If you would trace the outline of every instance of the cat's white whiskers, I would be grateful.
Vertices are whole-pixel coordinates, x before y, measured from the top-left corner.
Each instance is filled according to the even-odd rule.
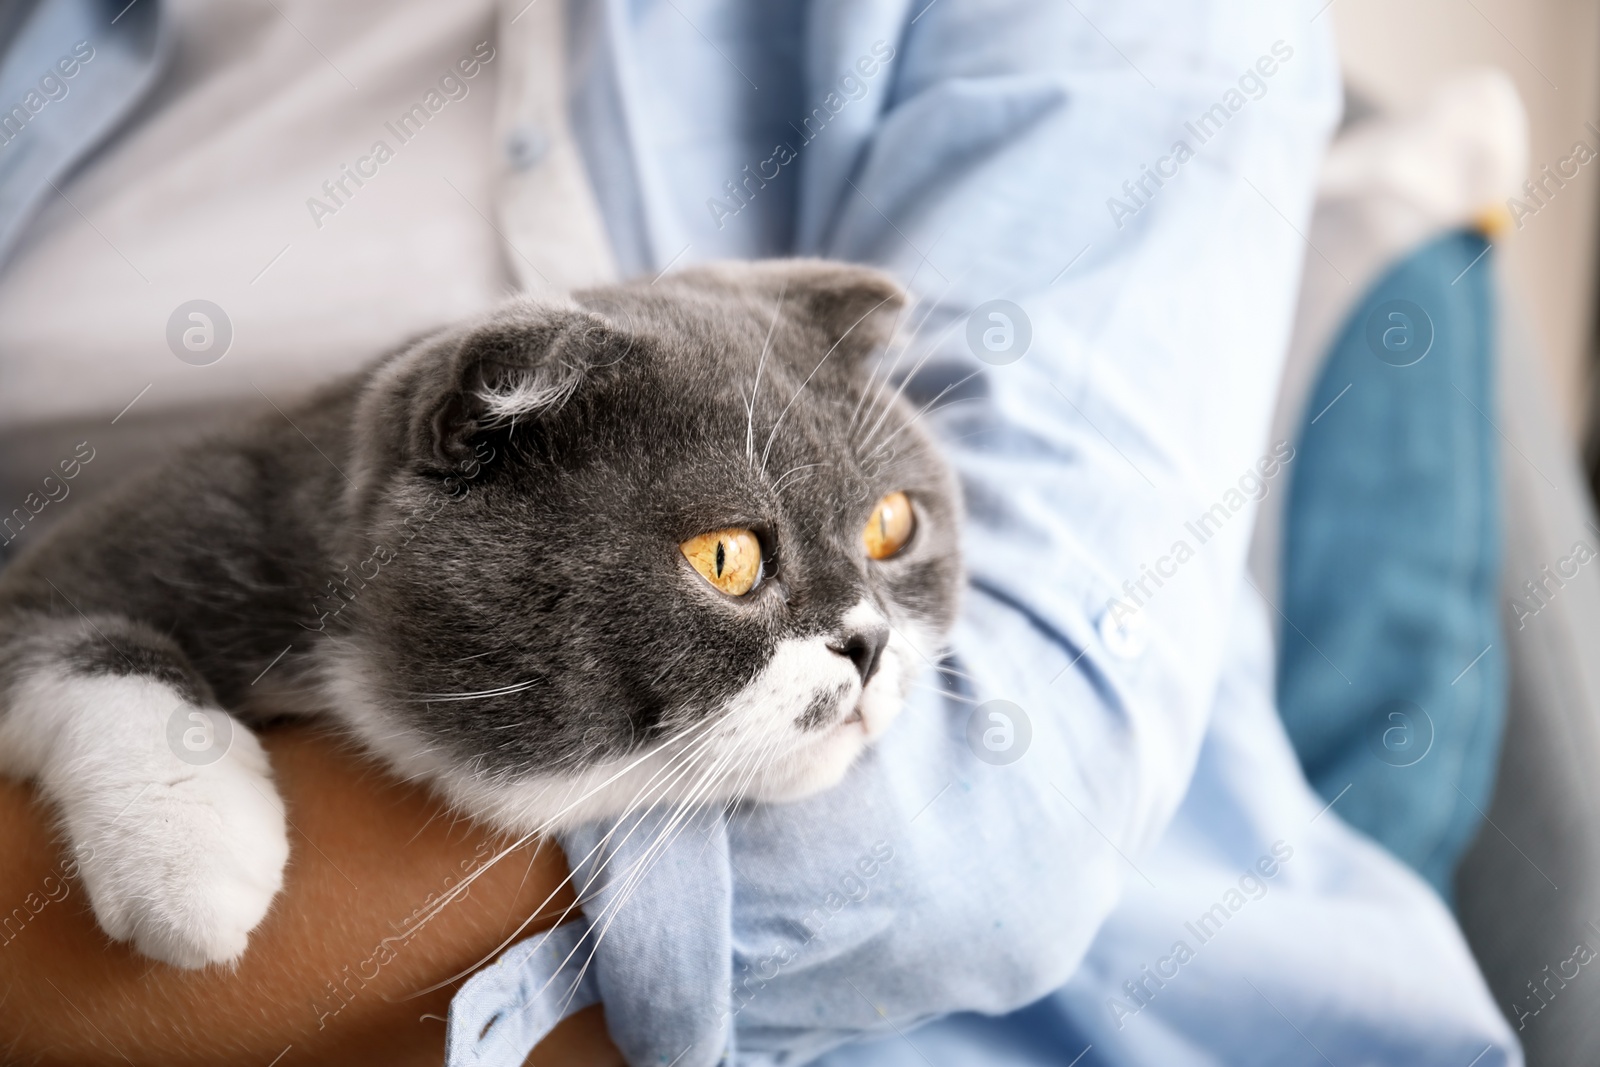
[[[923,301],[924,297],[916,296],[906,302],[898,309],[885,346],[885,358],[890,351],[895,349],[900,336],[901,324]],[[854,433],[856,422],[861,414],[866,398],[873,392],[878,368],[874,366],[869,374],[868,381],[863,388],[845,432],[847,438]],[[904,350],[903,345],[895,354],[895,366]],[[880,365],[884,359],[879,359]]]
[[[651,865],[669,831],[683,823],[688,815],[699,809],[691,805],[684,805],[677,808],[669,817],[668,827],[661,831],[644,852],[622,876],[621,889],[601,911],[590,919],[590,934],[594,933],[595,927],[604,922],[594,939],[588,955],[574,980],[568,995],[568,1002],[580,987],[588,968],[592,963],[600,943],[622,906],[631,896],[637,885]],[[584,944],[581,940],[566,955],[543,986],[534,995],[534,999],[542,995],[563,972]],[[702,774],[696,784],[697,789],[713,777],[712,773],[727,755],[723,753],[707,772]],[[591,877],[579,894],[579,900],[610,861],[609,857]],[[625,844],[642,822],[635,822],[634,826],[618,845]],[[580,864],[572,864],[576,870]]]
[[[576,873],[608,844],[621,826],[620,822],[611,827],[585,855],[575,861],[568,857],[569,872],[530,913],[495,949],[464,970],[424,989],[415,991],[400,999],[409,1000],[433,992],[469,975],[486,964],[515,941],[530,924],[539,917],[561,891],[570,884],[574,886],[576,900],[559,914],[551,930],[567,922],[573,907],[579,906],[589,887],[610,862],[609,858],[603,861],[582,888],[576,887]],[[684,731],[684,735],[698,732],[703,736],[684,752],[675,753],[667,765],[653,775],[650,782],[666,773],[671,766],[671,760],[687,757],[676,775],[658,788],[663,793],[688,771],[713,735],[709,728],[726,716],[719,716],[694,725]],[[618,848],[627,842],[640,825],[637,821],[618,843]],[[634,795],[634,804],[638,804],[649,783]],[[542,827],[529,832],[522,841],[541,833]],[[646,810],[656,802],[653,798],[639,810]]]
[[[513,694],[525,691],[539,684],[543,679],[538,676],[525,681],[488,689],[459,693],[410,693],[404,699],[406,703],[433,703],[485,699]]]
[[[678,747],[669,757],[664,765],[656,770],[635,792],[633,796],[623,807],[628,811],[646,810],[665,797],[666,792],[693,769],[695,763],[703,757],[705,751],[716,738],[716,731],[710,728],[722,724],[729,715],[725,712],[683,731],[677,739]],[[613,827],[602,839],[601,845],[608,841],[617,828]],[[700,736],[688,743],[689,735],[699,732]],[[624,844],[634,831],[635,826],[623,839]],[[574,870],[582,864],[572,864]],[[597,872],[605,868],[603,862]],[[582,862],[587,862],[592,851]],[[660,779],[660,785],[654,785]]]
[[[876,377],[876,370],[869,380],[868,388],[863,391],[863,400],[871,393],[872,401],[866,407],[867,419],[876,409],[884,391],[893,380],[903,358],[921,336],[923,329],[930,320],[955,280],[951,279],[936,299],[921,295],[914,304],[918,308],[927,305],[921,316],[912,327],[909,334],[902,340],[891,336],[890,347],[899,346],[895,352],[893,363],[886,368],[882,382],[873,387]],[[853,416],[847,435],[853,438],[857,420]],[[858,412],[861,405],[858,400]]]
[[[748,766],[744,775],[732,791],[732,802],[737,805],[746,796],[758,777],[765,783],[775,761],[771,758],[776,752],[782,740],[781,736],[773,735],[756,756],[748,761]]]
[[[659,756],[669,746],[675,746],[680,751],[694,733],[700,733],[701,737],[694,741],[695,746],[703,745],[715,736],[714,728],[726,717],[725,713],[687,728],[684,732],[650,748],[600,782],[592,786],[578,798],[562,807],[544,820],[543,828],[548,830],[556,825],[564,814],[572,810],[574,806],[592,797],[626,775],[642,763]],[[646,785],[671,766],[671,762],[679,757],[679,752],[675,751],[668,758],[667,764],[648,779]],[[631,808],[641,795],[636,791],[634,798],[624,805],[625,809]],[[579,783],[573,781],[569,786],[568,797]]]
[[[894,364],[889,369],[868,408],[868,417],[878,409],[879,402],[894,379],[903,358],[923,337],[923,333],[957,281],[965,278],[972,268],[950,279],[936,298],[927,299],[927,308],[920,320],[914,326],[911,333],[896,355]],[[860,446],[853,446],[857,452],[875,434],[876,429],[893,405],[893,396],[885,405],[879,418]],[[914,376],[916,371],[935,349],[937,345],[932,344],[914,369],[902,380],[901,389],[907,380]],[[942,333],[939,340],[944,339]],[[960,322],[959,316],[955,321]]]
[[[636,789],[633,797],[622,805],[623,810],[638,810],[641,801],[657,780],[665,778],[658,790],[661,796],[676,783],[675,764],[691,761],[695,753],[715,739],[719,717],[696,724],[661,746],[645,753],[614,774],[605,782],[593,787],[575,800],[571,797],[578,783],[570,783],[563,806],[541,822],[538,831],[548,833],[561,820],[561,816],[586,800],[596,791],[626,774],[641,763],[656,757],[669,746],[675,747],[660,767]],[[701,735],[690,742],[689,738],[697,733]]]
[[[679,801],[679,812],[689,811],[700,805],[709,792],[717,787],[724,776],[724,770],[728,764],[744,757],[745,752],[736,746],[714,755],[709,766],[704,767],[684,798]],[[762,746],[760,754],[762,759],[769,750],[774,739],[770,737]],[[696,762],[703,762],[705,754],[703,749],[696,757]],[[655,843],[645,852],[645,857],[650,856],[656,847]],[[643,862],[643,857],[636,865]]]
[[[630,809],[638,803],[655,780],[672,771],[674,762],[686,758],[692,759],[696,751],[710,742],[715,736],[714,728],[720,721],[721,717],[713,717],[692,725],[664,744],[674,744],[680,746],[668,759],[635,793],[628,805]],[[589,794],[585,794],[545,820],[531,832],[538,834],[548,833],[552,825],[573,805],[581,802]],[[624,774],[657,753],[653,751],[639,757],[614,775],[612,780]],[[601,845],[609,838],[609,834],[602,840]]]
[[[904,377],[893,395],[885,406],[872,428],[860,444],[854,446],[857,455],[867,447],[880,430],[892,410],[903,395],[906,388],[929,359],[940,350],[939,346],[950,332],[962,321],[958,316],[945,329],[928,347],[916,364]]]
[[[764,447],[760,470],[764,473],[771,447],[777,432],[788,412],[821,367],[860,323],[864,321],[893,297],[885,297],[863,314],[845,330],[824,355],[787,403],[774,423]]]
[[[762,372],[769,349],[776,324],[781,313],[787,287],[787,278],[781,285],[775,309],[759,359],[750,398],[747,404],[747,465],[754,466],[753,450],[753,414],[758,395]]]
[[[641,886],[644,878],[657,860],[662,857],[689,824],[691,816],[704,813],[708,810],[702,806],[702,798],[715,787],[728,763],[737,758],[738,753],[731,750],[717,755],[711,765],[701,774],[688,799],[672,812],[667,824],[623,876],[623,883],[611,900],[601,910],[601,914],[591,919],[591,934],[599,924],[599,932],[595,933],[589,954],[573,984],[573,992],[579,987],[603,940],[623,908]],[[580,947],[575,946],[563,963],[563,969]]]
[[[897,437],[911,427],[938,404],[945,396],[980,374],[982,370],[975,370],[942,390],[910,419],[883,440],[873,451],[863,458],[863,462],[869,461]],[[958,398],[953,404],[961,402]]]
[[[937,686],[919,681],[911,683],[911,688],[923,690],[962,703],[973,705],[984,703],[984,701]]]
[[[622,823],[615,824],[579,862],[571,864],[572,873],[568,877],[575,889],[575,903],[564,910],[557,923],[565,922],[573,907],[580,906],[588,896],[594,883],[607,868],[620,850],[644,824],[642,818],[634,821],[620,840],[615,843],[611,854],[601,861],[589,875],[583,886],[578,887],[575,880],[576,872],[591,860],[597,851],[611,841]],[[704,759],[707,745],[698,745],[674,758],[678,765],[660,784],[650,791],[654,794],[645,798],[645,788],[638,791],[628,811],[635,813],[648,812],[681,780],[695,771],[696,765]]]
[[[773,490],[774,495],[780,494],[784,482],[791,475],[801,471],[827,465],[823,463],[812,463],[794,467],[789,470],[774,483]]]
[[[978,683],[979,679],[968,673],[947,665],[944,662],[935,660],[934,670],[941,674],[949,675],[965,679],[974,683]]]

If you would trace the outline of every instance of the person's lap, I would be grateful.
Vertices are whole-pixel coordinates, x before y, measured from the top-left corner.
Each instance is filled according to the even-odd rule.
[[[1460,1066],[1505,1036],[1484,1028],[1497,1015],[1458,930],[1442,902],[1413,871],[1342,822],[1309,787],[1299,769],[1269,694],[1259,687],[1261,659],[1272,655],[1267,607],[1246,588],[1238,615],[1241,653],[1225,669],[1208,738],[1187,800],[1150,854],[1128,859],[1125,894],[1068,986],[1021,1011],[1001,1017],[955,1015],[910,1032],[839,1050],[821,1061],[828,1067],[902,1067],[980,1062],[1004,1067],[1067,1062],[1082,1051],[1078,1065],[1158,1063],[1172,1064],[1320,1062],[1319,1052],[1337,1062],[1382,1061]],[[1252,1060],[1237,1060],[1242,1033],[1251,1034]]]

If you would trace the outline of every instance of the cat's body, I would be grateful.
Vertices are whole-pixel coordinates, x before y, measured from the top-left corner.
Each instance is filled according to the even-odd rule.
[[[397,773],[427,781],[462,810],[514,832],[546,831],[651,803],[799,797],[834,782],[897,712],[914,672],[934,656],[956,612],[959,506],[953,481],[894,389],[867,372],[902,298],[881,275],[831,264],[796,262],[699,269],[659,282],[580,292],[571,304],[514,302],[485,319],[426,338],[308,400],[185,450],[156,473],[74,514],[0,576],[0,773],[35,779],[55,807],[102,928],[150,955],[188,967],[237,958],[280,885],[287,848],[281,804],[252,726],[264,716],[313,715],[336,721]],[[757,583],[735,596],[696,572],[686,541],[719,530],[761,545]],[[914,506],[915,532],[893,556],[867,558],[861,528],[892,493]]]

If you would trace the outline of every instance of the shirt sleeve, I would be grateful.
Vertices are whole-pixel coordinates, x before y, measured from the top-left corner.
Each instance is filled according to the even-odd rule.
[[[870,108],[851,103],[800,156],[795,252],[877,264],[901,277],[917,297],[882,371],[918,405],[962,479],[968,512],[963,545],[970,583],[948,658],[929,668],[900,720],[838,787],[798,804],[741,808],[707,826],[676,822],[669,840],[605,825],[562,840],[587,899],[592,964],[613,1036],[631,1063],[801,1062],[856,1036],[965,1009],[999,1014],[1063,985],[1189,789],[1227,648],[1255,509],[1287,458],[1267,436],[1321,150],[1339,111],[1334,61],[1315,8],[1305,4],[948,0],[856,5],[837,0],[810,8],[811,90],[819,101],[857,57],[873,53],[893,74],[869,80]]]

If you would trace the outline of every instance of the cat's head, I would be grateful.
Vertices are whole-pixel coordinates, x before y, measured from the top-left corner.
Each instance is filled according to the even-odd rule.
[[[656,801],[797,798],[833,783],[898,713],[913,679],[935,660],[958,607],[960,506],[955,480],[886,373],[872,373],[903,304],[902,291],[881,273],[827,262],[784,261],[699,267],[663,279],[578,292],[569,303],[514,301],[483,320],[424,340],[376,369],[359,404],[349,555],[365,560],[363,587],[342,621],[338,667],[359,733],[404,770],[434,779],[459,803],[511,827],[562,826]]]

